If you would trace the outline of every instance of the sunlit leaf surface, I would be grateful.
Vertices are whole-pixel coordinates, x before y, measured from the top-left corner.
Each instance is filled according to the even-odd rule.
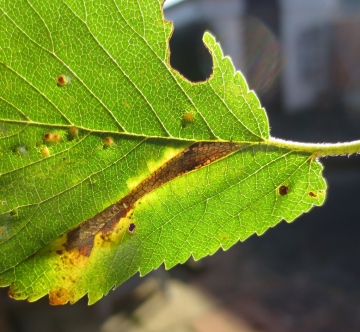
[[[10,286],[10,296],[33,301],[47,294],[52,304],[73,303],[87,293],[92,304],[138,271],[144,275],[164,262],[167,268],[186,261],[191,254],[197,259],[213,253],[221,247],[225,249],[255,233],[260,235],[283,219],[290,221],[324,200],[326,186],[321,176],[321,165],[311,156],[268,146],[269,128],[266,115],[254,93],[249,91],[245,81],[209,33],[203,38],[213,58],[213,73],[208,81],[195,84],[188,82],[170,67],[168,46],[172,25],[163,18],[160,0],[82,0],[24,0],[10,1],[0,0],[0,227],[0,286]]]

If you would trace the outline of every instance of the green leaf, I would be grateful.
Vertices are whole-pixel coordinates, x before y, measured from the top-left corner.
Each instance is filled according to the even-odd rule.
[[[167,268],[186,261],[191,254],[197,259],[213,253],[221,247],[225,249],[255,233],[260,235],[283,219],[290,222],[303,212],[324,202],[326,185],[321,176],[322,167],[313,155],[270,146],[268,119],[257,98],[209,33],[204,35],[204,42],[213,56],[213,75],[205,82],[192,84],[170,67],[168,44],[173,26],[163,18],[161,0],[43,1],[2,1],[0,5],[0,159],[0,286],[10,286],[10,296],[33,301],[49,293],[51,304],[73,303],[87,293],[91,304],[137,272],[144,275],[164,262]]]

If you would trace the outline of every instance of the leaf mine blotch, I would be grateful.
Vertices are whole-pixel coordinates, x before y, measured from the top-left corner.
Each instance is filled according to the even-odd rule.
[[[286,195],[287,193],[288,195],[289,187],[287,186],[283,185],[279,187],[279,194],[282,196]]]
[[[67,251],[77,248],[80,254],[86,256],[90,256],[93,248],[95,235],[100,231],[106,235],[113,231],[121,219],[126,217],[128,213],[142,197],[168,182],[191,171],[198,169],[207,165],[234,152],[238,151],[246,146],[242,144],[225,142],[203,142],[193,144],[161,166],[140,183],[124,197],[96,215],[85,221],[67,234],[67,242],[65,245]],[[128,232],[135,231],[136,225],[129,224]]]
[[[136,224],[132,222],[132,224],[131,222],[128,226],[128,233],[133,234],[135,233],[136,228]]]

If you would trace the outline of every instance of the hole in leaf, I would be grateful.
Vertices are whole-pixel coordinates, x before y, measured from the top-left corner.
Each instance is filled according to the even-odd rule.
[[[130,234],[134,234],[136,229],[136,224],[132,222],[132,224],[131,222],[128,226],[128,231]]]
[[[205,31],[210,30],[209,25],[204,22],[191,22],[187,24],[186,23],[179,21],[184,19],[176,16],[172,14],[172,9],[165,10],[166,19],[174,22],[174,30],[169,42],[171,52],[170,57],[170,65],[191,82],[205,81],[212,73],[212,59],[208,50],[205,46],[202,40]]]

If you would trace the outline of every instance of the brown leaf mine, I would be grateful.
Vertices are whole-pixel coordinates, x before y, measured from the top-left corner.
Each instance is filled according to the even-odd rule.
[[[167,162],[151,174],[120,200],[93,217],[85,221],[80,225],[68,233],[67,240],[66,249],[70,250],[76,247],[82,255],[89,256],[93,248],[95,235],[100,231],[104,234],[111,232],[115,227],[121,218],[125,217],[139,199],[164,184],[179,176],[207,165],[245,146],[240,144],[225,142],[203,142],[193,144]],[[136,226],[133,222],[128,225],[128,232],[132,234],[135,230]]]

